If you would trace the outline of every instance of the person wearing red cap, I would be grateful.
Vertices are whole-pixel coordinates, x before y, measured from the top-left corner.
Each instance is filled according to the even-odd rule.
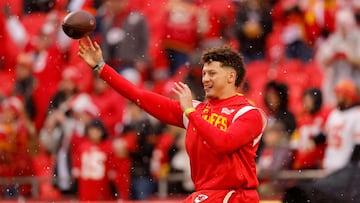
[[[36,136],[35,126],[31,122],[25,114],[23,101],[17,97],[12,96],[5,99],[1,104],[2,110],[0,113],[0,152],[1,156],[0,161],[0,177],[25,176],[29,176],[33,174],[32,169],[32,161],[30,156],[31,148],[29,148],[30,141]],[[1,193],[5,195],[14,196],[18,195],[29,196],[31,191],[29,185],[20,185],[18,188],[14,185],[9,184],[8,186],[3,187]]]
[[[356,144],[360,144],[360,125],[357,124],[360,118],[359,95],[358,90],[353,81],[349,80],[342,80],[336,84],[334,91],[336,98],[337,104],[337,108],[332,111],[329,116],[325,126],[325,133],[327,136],[327,146],[323,163],[323,168],[330,170],[337,170],[345,166],[350,160],[350,158]]]
[[[202,56],[203,67],[202,72],[202,81],[207,101],[194,101],[189,86],[181,82],[176,82],[173,91],[179,97],[178,101],[153,92],[144,90],[132,84],[108,65],[104,63],[100,46],[88,37],[79,41],[79,56],[91,67],[100,74],[100,77],[121,94],[156,118],[163,122],[186,129],[186,148],[190,159],[191,175],[196,190],[182,202],[219,202],[230,203],[238,202],[259,203],[259,196],[257,192],[258,182],[255,159],[257,150],[263,131],[268,123],[264,112],[250,103],[244,95],[238,93],[238,89],[242,84],[245,74],[245,69],[241,55],[227,46],[215,47],[204,52]]]

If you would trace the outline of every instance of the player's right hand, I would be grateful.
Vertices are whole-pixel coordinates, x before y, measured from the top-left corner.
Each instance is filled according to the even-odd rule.
[[[79,40],[79,48],[78,55],[92,68],[96,66],[99,62],[103,61],[103,58],[102,51],[98,43],[96,42],[92,42],[92,41],[88,35],[86,38],[82,39]]]

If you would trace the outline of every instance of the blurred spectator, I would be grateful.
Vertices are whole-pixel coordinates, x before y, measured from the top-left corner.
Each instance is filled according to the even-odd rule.
[[[47,108],[49,105],[50,100],[57,90],[60,81],[62,76],[62,70],[64,59],[60,53],[59,47],[55,44],[56,34],[56,29],[53,24],[45,24],[38,35],[32,39],[28,47],[25,52],[31,56],[33,60],[33,75],[37,81],[35,90],[34,91],[34,100],[37,113],[35,118],[35,122],[37,129],[41,128],[45,119]]]
[[[204,9],[206,18],[206,23],[207,27],[202,39],[200,42],[200,49],[203,50],[212,47],[230,43],[234,41],[234,36],[232,27],[234,24],[235,14],[235,10],[232,4],[232,0],[224,0],[220,1],[216,0],[195,0],[200,7],[200,8]]]
[[[286,132],[290,137],[297,127],[295,118],[295,114],[288,109],[288,88],[286,84],[274,81],[269,81],[265,88],[265,93],[264,98],[267,109],[264,111],[267,111],[269,123],[268,121],[269,126],[277,122],[283,123],[285,128]]]
[[[203,33],[205,33],[207,25],[205,19],[204,11],[199,7],[192,1],[184,0],[171,0],[166,3],[165,9],[165,20],[164,27],[163,46],[167,54],[168,60],[170,67],[170,74],[171,76],[175,74],[179,67],[187,63],[190,63],[191,54],[194,54]]]
[[[152,158],[151,163],[151,170],[153,177],[159,180],[169,177],[167,176],[181,173],[182,179],[180,180],[168,182],[168,194],[187,194],[193,191],[194,187],[190,174],[190,170],[189,159],[185,149],[185,143],[184,130],[178,127],[162,123],[160,123],[162,131],[159,135],[158,141],[154,149]]]
[[[125,106],[125,102],[124,98],[120,95],[112,88],[108,84],[98,77],[98,75],[93,75],[94,83],[94,87],[91,96],[94,102],[98,108],[100,112],[99,116],[103,122],[108,132],[110,137],[115,137],[121,133],[121,128],[124,110]]]
[[[274,23],[277,23],[281,30],[281,41],[286,47],[285,53],[288,58],[294,58],[299,59],[304,62],[308,62],[313,58],[314,52],[313,48],[308,42],[306,37],[304,21],[303,12],[300,7],[298,1],[288,0],[279,1],[274,5],[274,9],[273,16]]]
[[[167,176],[171,171],[171,164],[170,164],[172,157],[172,153],[169,151],[171,151],[174,144],[175,140],[179,135],[178,135],[181,130],[177,127],[169,125],[163,123],[159,123],[157,133],[159,137],[157,142],[154,148],[151,160],[150,166],[152,176],[157,179],[161,179],[167,177]]]
[[[65,67],[62,73],[62,77],[57,90],[53,96],[52,95],[51,101],[48,106],[47,112],[50,114],[57,111],[62,111],[67,108],[66,106],[69,101],[76,95],[80,93],[78,87],[81,79],[78,71],[76,67],[68,66],[69,67]]]
[[[35,118],[36,114],[36,108],[34,102],[34,92],[36,85],[37,82],[33,75],[32,69],[33,63],[31,56],[27,54],[23,53],[18,55],[16,67],[15,72],[16,75],[15,82],[12,94],[20,96],[23,99],[25,107],[25,111],[30,119],[32,120]]]
[[[334,90],[337,102],[337,108],[331,111],[326,123],[325,128],[325,132],[327,136],[327,146],[326,150],[323,164],[323,168],[327,169],[332,171],[337,170],[345,166],[349,161],[354,150],[354,146],[360,144],[360,141],[358,136],[360,132],[360,126],[356,123],[360,117],[360,112],[358,107],[359,101],[359,91],[354,82],[350,80],[342,80],[337,83]]]
[[[24,14],[28,14],[32,13],[41,12],[47,13],[48,12],[54,7],[56,0],[42,0],[40,1],[23,1],[23,4]]]
[[[60,191],[56,189],[53,185],[53,182],[48,180],[53,180],[54,165],[54,157],[48,152],[44,150],[42,146],[41,146],[37,154],[33,157],[32,162],[34,169],[34,173],[33,173],[36,178],[41,181],[38,186],[38,199],[41,200],[53,200],[58,199],[62,196],[61,195]]]
[[[19,18],[21,17],[22,11],[22,0],[6,1],[2,0],[0,3],[0,10],[1,8],[0,17],[0,32],[2,36],[0,39],[2,45],[2,49],[0,51],[1,61],[0,65],[0,69],[2,73],[7,72],[14,72],[14,67],[16,63],[17,56],[21,51],[24,47],[27,41],[27,37],[24,33],[25,29],[20,22]]]
[[[292,151],[289,145],[289,138],[283,124],[281,122],[277,122],[267,128],[263,136],[264,148],[257,163],[258,171],[260,173],[274,173],[284,169],[290,169],[292,162]]]
[[[1,103],[0,122],[0,176],[3,177],[26,176],[31,176],[33,172],[31,156],[29,146],[31,139],[35,139],[36,135],[36,131],[34,126],[25,113],[23,101],[17,97],[8,97]],[[27,196],[31,196],[31,187],[28,185],[11,184],[11,183],[2,188],[1,195],[8,197]]]
[[[238,45],[240,53],[242,53],[244,57],[245,62],[265,58],[265,41],[268,35],[272,30],[272,25],[271,8],[269,2],[265,2],[258,0],[248,0],[244,1],[233,1],[235,5],[236,10],[235,29],[235,35],[238,41],[239,45]]]
[[[79,145],[83,139],[83,137],[85,130],[85,126],[94,118],[98,116],[98,110],[88,94],[83,93],[72,97],[71,99],[62,105],[59,109],[51,111],[47,117],[43,127],[40,132],[41,145],[48,151],[52,153],[55,158],[54,176],[56,187],[64,194],[73,194],[76,190],[76,185],[71,174],[71,164],[79,158],[77,155]]]
[[[157,138],[153,124],[151,122],[149,115],[142,110],[136,104],[129,102],[126,108],[127,110],[125,117],[124,124],[124,128],[123,133],[128,132],[134,132],[136,135],[136,151],[130,153],[130,157],[132,162],[131,171],[131,199],[136,200],[146,200],[150,198],[154,191],[155,187],[155,183],[150,171],[150,163],[154,148],[157,142]]]
[[[112,195],[110,185],[110,180],[109,173],[110,175],[112,156],[114,155],[112,145],[108,137],[106,129],[101,120],[96,119],[89,122],[86,126],[84,138],[77,148],[79,159],[74,160],[72,171],[74,178],[78,180],[78,197],[80,201],[108,201],[112,199]]]
[[[264,91],[263,98],[265,105],[264,111],[266,112],[268,120],[268,128],[275,124],[281,123],[284,127],[288,138],[290,138],[294,132],[296,128],[296,122],[295,115],[288,107],[288,88],[286,84],[280,82],[274,81],[268,81],[264,87]],[[264,145],[263,139],[261,139],[259,147],[257,153],[258,157],[262,152]]]
[[[283,182],[278,180],[269,180],[268,177],[276,173],[281,170],[290,170],[293,160],[293,152],[289,144],[289,138],[282,122],[277,122],[267,128],[264,133],[262,138],[263,140],[263,149],[259,156],[257,163],[257,173],[264,177],[264,178],[260,180],[259,193],[263,195],[271,195],[277,192],[282,191],[284,186],[285,186]]]
[[[185,147],[185,133],[181,133],[175,138],[177,138],[175,143],[174,143],[176,148],[176,152],[173,156],[171,162],[171,167],[173,171],[178,172],[182,172],[184,177],[181,182],[182,190],[183,190],[188,193],[194,191],[194,183],[192,182],[191,175],[190,161]]]
[[[114,171],[113,183],[116,189],[115,193],[115,197],[119,200],[128,200],[130,199],[132,179],[131,174],[132,168],[132,164],[131,153],[136,152],[137,148],[137,132],[131,130],[123,129],[120,135],[115,136],[112,140],[114,150],[116,155],[113,159],[112,164]]]
[[[21,12],[21,7],[22,1],[18,0],[12,1],[11,2],[2,0],[0,3],[0,36],[1,34],[0,42],[2,45],[0,52],[0,81],[2,81],[2,85],[0,87],[0,97],[8,96],[12,93],[13,89],[15,73],[15,68],[17,61],[17,57],[20,52],[21,48],[17,45],[16,38],[18,37],[18,33],[22,36],[21,32],[13,32],[18,30],[11,25],[15,24],[19,24],[18,16]]]
[[[106,0],[104,4],[103,13],[98,13],[98,25],[100,29],[102,39],[101,44],[104,56],[104,60],[113,67],[120,73],[126,69],[132,69],[140,73],[142,78],[149,64],[148,52],[149,30],[147,21],[142,14],[132,9],[128,0]]]
[[[309,45],[315,48],[315,51],[320,44],[321,46],[322,40],[327,38],[329,34],[335,30],[335,18],[337,10],[339,6],[337,0],[312,1],[314,0],[304,0],[299,2],[299,6],[303,13],[305,33],[306,33],[306,39]]]
[[[42,32],[44,26],[47,25],[47,29],[49,29],[51,24],[53,29],[58,28],[59,25],[56,18],[57,14],[55,14],[53,9],[55,4],[55,0],[43,0],[41,1],[23,1],[23,7],[24,11],[22,15],[17,18],[21,23],[21,24],[25,30],[20,30],[18,26],[13,28],[18,28],[16,35],[18,36],[23,33],[26,44],[34,38],[34,37],[38,36],[40,32]],[[20,34],[20,31],[25,32]]]
[[[358,202],[360,198],[357,192],[358,188],[359,167],[360,153],[360,139],[359,141],[360,127],[357,122],[360,118],[359,99],[359,92],[353,81],[349,80],[342,80],[335,85],[335,93],[338,107],[331,111],[325,126],[325,132],[327,136],[327,146],[323,163],[323,167],[328,173],[325,177],[311,181],[300,181],[293,187],[288,189],[284,195],[283,202],[288,202],[301,203],[306,201],[323,203],[336,202]]]
[[[324,101],[327,105],[336,105],[336,98],[333,91],[336,84],[343,79],[351,78],[357,86],[360,86],[360,68],[359,70],[360,62],[360,35],[359,29],[356,25],[353,10],[346,8],[338,11],[336,15],[336,30],[330,35],[326,41],[324,41],[317,51],[316,56],[319,63],[325,70],[325,75],[323,87]]]
[[[294,169],[310,169],[321,168],[326,146],[325,143],[326,138],[324,132],[324,128],[330,109],[323,105],[322,94],[321,90],[316,88],[310,88],[305,91],[302,99],[303,107],[303,112],[299,115],[297,115],[298,130],[292,138],[291,141],[291,146],[295,151],[295,158],[293,166]]]

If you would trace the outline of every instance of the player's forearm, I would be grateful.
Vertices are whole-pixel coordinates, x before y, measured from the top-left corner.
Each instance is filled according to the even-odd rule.
[[[235,151],[239,148],[253,141],[261,133],[262,127],[262,122],[260,114],[256,113],[249,112],[246,116],[246,118],[244,114],[243,120],[238,120],[229,126],[225,131],[221,130],[204,120],[199,113],[196,112],[189,114],[189,121],[194,125],[197,132],[216,153],[225,154],[230,153]]]
[[[100,73],[100,77],[104,80],[113,88],[119,93],[126,98],[140,106],[140,107],[153,116],[162,121],[170,124],[178,126],[182,125],[182,112],[178,103],[164,96],[157,94],[153,92],[144,90],[136,86],[129,81],[124,78],[108,65],[105,65],[102,69]]]
[[[139,98],[141,95],[141,91],[134,85],[129,81],[119,75],[118,74],[115,70],[106,64],[99,70],[100,77],[105,81],[114,89],[123,96],[128,99],[134,102],[138,99],[141,99]]]

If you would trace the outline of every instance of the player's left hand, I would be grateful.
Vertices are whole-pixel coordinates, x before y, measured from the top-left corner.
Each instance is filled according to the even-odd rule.
[[[184,111],[188,108],[189,108],[193,107],[192,102],[192,93],[190,89],[187,84],[180,82],[176,82],[174,83],[175,87],[171,89],[174,91],[172,92],[176,93],[179,98],[180,104],[183,111]]]

